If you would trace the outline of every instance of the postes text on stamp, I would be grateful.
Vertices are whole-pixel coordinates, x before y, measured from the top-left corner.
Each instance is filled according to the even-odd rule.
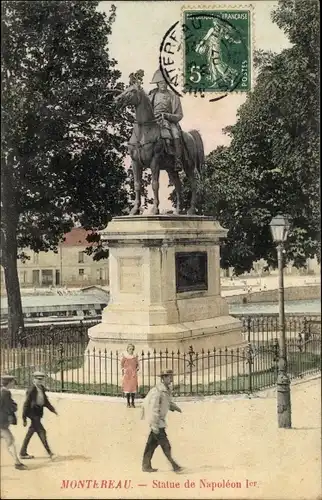
[[[236,10],[189,10],[183,12],[184,50],[184,85],[186,91],[200,91],[216,93],[229,92],[248,92],[251,88],[251,43],[252,15],[251,11],[246,9]]]

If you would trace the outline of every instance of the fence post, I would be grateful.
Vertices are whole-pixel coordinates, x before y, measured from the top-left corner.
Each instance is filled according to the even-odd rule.
[[[150,351],[148,351],[147,356],[147,360],[148,366],[147,364],[148,372],[148,383],[147,392],[149,392],[151,387],[150,378],[151,373],[150,371],[151,369],[150,364],[151,360],[151,356]]]
[[[64,390],[64,373],[63,360],[64,350],[64,346],[62,342],[60,342],[59,351],[59,359],[60,369],[61,387],[61,392],[65,391]]]
[[[304,347],[304,353],[307,349],[307,343],[310,338],[310,327],[309,322],[306,317],[304,317],[303,324],[303,337],[304,343],[303,341]]]
[[[253,389],[252,378],[252,374],[253,354],[253,349],[251,344],[250,341],[247,345],[246,352],[246,361],[248,365],[248,389],[249,393],[252,393]]]
[[[142,350],[141,354],[141,358],[139,362],[138,363],[138,368],[141,369],[141,395],[145,393],[144,387],[145,385],[145,368],[144,370],[145,360],[144,351]],[[140,387],[138,384],[138,393],[140,393]],[[138,369],[137,371],[139,371]]]
[[[279,351],[279,345],[277,337],[276,339],[275,337],[273,347],[273,351],[274,355],[273,360],[275,364],[275,370],[276,380],[277,378],[278,373],[278,369]]]
[[[250,343],[251,341],[251,321],[252,321],[250,316],[248,316],[247,319],[247,342]]]
[[[301,330],[298,334],[297,341],[297,346],[300,352],[301,353],[302,353],[304,341],[304,339],[302,335],[302,331]]]
[[[192,344],[191,346],[189,346],[188,356],[189,356],[188,364],[189,368],[189,376],[190,382],[189,380],[190,390],[190,394],[192,395],[193,380],[192,375],[192,369],[194,365],[193,360],[193,355],[195,354],[193,348]]]
[[[18,372],[18,386],[20,381],[20,372],[24,373],[25,371],[26,362],[25,357],[25,348],[22,343],[22,347],[20,349],[20,360],[17,372]],[[21,366],[21,370],[19,369]]]
[[[80,320],[80,326],[79,335],[80,343],[82,347],[85,345],[85,330],[84,325],[82,320]]]

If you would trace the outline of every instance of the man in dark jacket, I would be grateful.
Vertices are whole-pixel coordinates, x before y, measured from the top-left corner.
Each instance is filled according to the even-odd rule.
[[[10,388],[14,387],[15,381],[13,376],[9,375],[3,375],[1,378],[0,407],[0,426],[1,436],[6,442],[8,450],[15,462],[15,468],[21,470],[26,469],[26,466],[19,461],[16,450],[14,437],[9,428],[10,425],[15,425],[17,421],[15,413],[17,410],[17,404],[13,400],[11,396]]]
[[[55,457],[48,444],[46,431],[41,422],[43,415],[44,406],[49,409],[49,410],[57,415],[55,408],[50,403],[46,394],[46,390],[43,384],[45,376],[45,374],[41,372],[35,372],[33,375],[34,379],[34,383],[28,390],[26,394],[26,400],[23,407],[23,425],[27,426],[27,418],[31,419],[31,424],[28,430],[20,451],[20,458],[25,459],[35,458],[31,455],[28,455],[27,448],[31,438],[36,431],[50,458]]]

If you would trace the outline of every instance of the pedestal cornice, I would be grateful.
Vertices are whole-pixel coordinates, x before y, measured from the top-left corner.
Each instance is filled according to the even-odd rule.
[[[147,240],[151,242],[149,246],[172,245],[182,244],[193,245],[200,243],[211,244],[215,241],[219,242],[219,238],[225,238],[228,231],[221,226],[219,222],[212,217],[204,216],[161,215],[160,215],[154,216],[131,216],[115,217],[104,230],[100,231],[102,241],[108,241],[110,245],[117,246],[124,241],[128,242],[133,241],[132,245],[137,242],[143,242]]]

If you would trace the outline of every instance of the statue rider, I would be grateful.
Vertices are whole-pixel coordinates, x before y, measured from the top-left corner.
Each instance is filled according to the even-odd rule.
[[[159,123],[161,128],[161,136],[168,141],[172,142],[174,146],[175,156],[175,170],[180,171],[182,168],[182,148],[181,129],[179,123],[183,117],[183,113],[180,98],[175,93],[168,89],[167,84],[159,68],[155,73],[151,82],[153,84],[157,84],[157,89],[153,89],[149,94],[155,116]]]

